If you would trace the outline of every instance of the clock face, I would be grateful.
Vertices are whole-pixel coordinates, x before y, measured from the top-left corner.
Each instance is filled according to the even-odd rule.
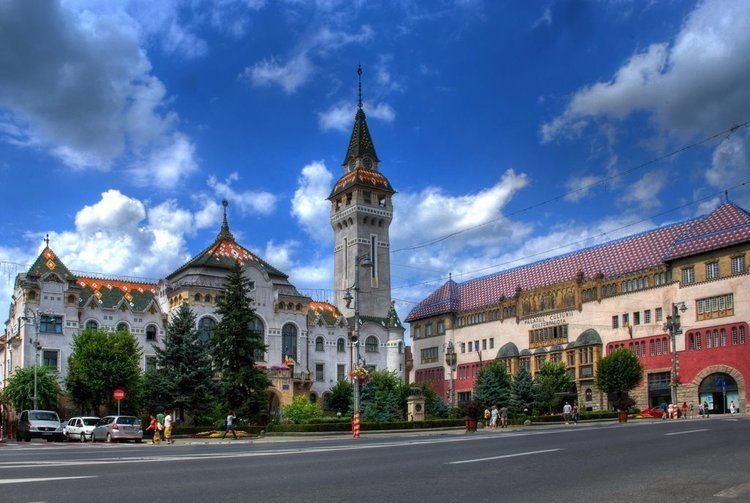
[[[372,159],[368,157],[364,157],[363,162],[364,167],[368,170],[371,170],[373,165],[373,163]]]

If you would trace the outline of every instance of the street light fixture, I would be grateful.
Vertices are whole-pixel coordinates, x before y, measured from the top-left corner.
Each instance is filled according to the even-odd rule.
[[[360,276],[359,272],[360,266],[366,268],[374,267],[372,261],[368,255],[358,256],[355,257],[355,281],[351,288],[348,288],[343,298],[346,302],[347,308],[349,308],[353,299],[354,301],[354,329],[350,338],[355,350],[356,358],[355,365],[359,365],[361,359],[360,355],[359,310],[359,298]],[[356,375],[354,376],[353,405],[354,412],[353,417],[353,430],[355,438],[359,438],[358,428],[358,424],[360,412],[360,384],[359,379]],[[352,289],[355,293],[352,297]],[[354,427],[356,422],[357,429]]]
[[[457,356],[453,342],[449,341],[447,344],[445,352],[445,359],[446,363],[449,367],[450,371],[450,379],[449,398],[449,402],[451,406],[455,406],[455,391],[454,372],[456,367],[457,361]]]
[[[670,336],[672,349],[672,363],[670,384],[671,390],[671,403],[677,404],[677,369],[678,365],[676,343],[676,336],[683,333],[681,326],[681,317],[680,313],[684,313],[688,308],[684,302],[672,303],[672,314],[667,316],[667,320],[663,328],[668,331]]]

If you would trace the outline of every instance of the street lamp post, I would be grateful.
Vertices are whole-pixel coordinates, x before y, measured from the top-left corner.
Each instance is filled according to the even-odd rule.
[[[34,368],[33,395],[33,409],[38,409],[38,395],[37,372],[39,357],[39,352],[41,349],[41,345],[39,342],[39,333],[38,319],[36,313],[32,313],[31,317],[25,316],[20,319],[26,322],[31,322],[34,329],[34,340],[30,342],[33,346],[35,351]]]
[[[446,347],[445,355],[445,359],[446,363],[449,367],[450,372],[449,391],[449,402],[451,406],[455,406],[455,392],[454,373],[456,366],[457,360],[457,356],[453,342],[449,341]]]
[[[373,265],[369,255],[358,256],[355,257],[355,280],[353,286],[347,290],[344,296],[347,308],[349,308],[352,300],[354,300],[354,328],[352,332],[351,340],[354,347],[356,357],[354,365],[358,366],[360,362],[360,337],[359,308],[360,266],[367,268],[373,267]],[[354,437],[359,438],[360,397],[360,382],[359,377],[355,374],[354,379],[353,402],[353,420],[352,428]],[[351,290],[355,291],[353,297]]]
[[[672,349],[672,363],[670,384],[671,390],[671,402],[677,405],[677,370],[678,364],[676,342],[676,336],[682,333],[681,324],[681,318],[680,313],[684,313],[688,308],[684,302],[678,302],[671,305],[672,314],[667,316],[667,320],[663,328],[668,331],[670,336]]]

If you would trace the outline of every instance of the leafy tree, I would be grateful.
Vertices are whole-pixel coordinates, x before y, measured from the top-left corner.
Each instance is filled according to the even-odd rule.
[[[520,368],[515,374],[511,388],[511,392],[510,409],[515,413],[523,413],[525,409],[532,410],[534,402],[534,384],[533,379],[529,371],[524,368]]]
[[[369,381],[362,386],[361,397],[361,416],[363,421],[371,421],[382,422],[403,420],[406,410],[406,402],[409,390],[409,386],[400,379],[396,371],[391,372],[383,370],[372,372]]]
[[[34,367],[26,367],[17,369],[9,379],[3,394],[5,399],[11,404],[17,413],[33,408],[34,372]],[[56,373],[48,367],[40,365],[37,369],[37,406],[42,409],[56,410],[58,397],[60,389]]]
[[[295,395],[291,404],[282,407],[282,414],[284,418],[294,423],[308,423],[320,418],[323,415],[321,406],[317,403],[311,403],[305,395]]]
[[[423,396],[425,400],[425,418],[447,418],[449,413],[448,407],[439,395],[435,391],[429,382],[422,385]]]
[[[196,316],[187,303],[183,303],[168,323],[164,344],[164,348],[156,348],[157,367],[163,375],[165,398],[168,404],[177,408],[180,421],[184,421],[185,409],[194,417],[204,414],[211,408],[213,397],[213,373],[211,361],[206,348],[198,336],[196,325]],[[158,377],[152,375],[146,380],[155,384],[160,382]],[[146,399],[153,398],[146,395]],[[154,392],[159,392],[158,388]]]
[[[347,414],[352,406],[353,394],[353,385],[349,380],[343,379],[337,382],[330,390],[330,394],[326,395],[326,407],[330,410],[343,414]]]
[[[170,410],[173,404],[171,383],[167,374],[160,369],[150,369],[145,372],[142,377],[142,393],[143,399],[142,401],[144,409],[149,412],[154,412],[160,410]]]
[[[534,383],[534,393],[536,405],[540,411],[547,411],[551,414],[554,409],[558,407],[562,399],[560,394],[571,390],[573,386],[573,381],[563,362],[558,362],[546,361],[541,367],[537,373]]]
[[[82,414],[91,411],[98,413],[99,406],[106,405],[113,409],[112,391],[118,387],[126,391],[126,398],[123,404],[124,410],[135,414],[140,408],[142,395],[140,362],[142,351],[135,337],[128,331],[109,332],[102,330],[86,330],[73,337],[71,355],[68,361],[69,370],[66,382],[66,387],[73,402],[80,407]]]
[[[641,382],[643,374],[643,367],[641,363],[633,352],[623,347],[615,350],[609,355],[601,359],[598,365],[595,380],[597,386],[602,392],[615,395],[613,404],[617,410],[626,411],[636,402],[629,397],[629,393]]]
[[[511,378],[504,363],[500,361],[494,361],[481,369],[477,378],[474,391],[475,397],[482,407],[489,408],[496,404],[499,407],[507,406],[510,401],[512,383]]]
[[[267,407],[267,388],[271,383],[263,369],[255,367],[255,356],[266,349],[261,336],[252,326],[255,315],[250,303],[248,279],[244,277],[242,267],[238,262],[226,277],[224,296],[217,301],[217,313],[221,316],[221,320],[215,328],[210,341],[210,352],[215,370],[219,376],[219,393],[224,410],[233,410],[239,417],[258,420]]]

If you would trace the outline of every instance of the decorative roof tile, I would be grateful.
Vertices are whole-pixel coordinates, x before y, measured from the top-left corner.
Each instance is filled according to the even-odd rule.
[[[361,168],[357,168],[341,177],[334,186],[328,199],[332,199],[337,195],[348,188],[357,185],[382,190],[391,193],[395,192],[387,178],[378,171],[368,170]]]
[[[68,269],[51,249],[47,245],[39,255],[34,263],[28,271],[27,276],[32,277],[40,277],[47,273],[51,272],[55,273],[65,280],[74,280],[75,276]]]
[[[342,316],[338,309],[331,303],[313,301],[308,303],[308,313],[307,311],[308,327],[312,324],[319,315],[327,324],[332,325],[336,323],[340,318]]]
[[[528,290],[575,279],[582,274],[584,278],[593,278],[600,274],[609,279],[632,272],[663,266],[666,261],[723,247],[750,240],[750,214],[730,203],[725,203],[708,215],[655,229],[609,242],[468,281],[457,286],[457,293],[446,283],[415,306],[406,318],[407,322],[449,312],[467,311],[498,303],[503,298],[513,297],[517,288]]]
[[[113,279],[82,277],[78,277],[76,282],[82,289],[79,303],[83,306],[89,303],[92,298],[96,300],[100,307],[112,309],[120,306],[122,302],[126,302],[131,310],[138,312],[146,310],[151,303],[155,301],[156,289],[156,284]]]
[[[367,155],[371,157],[374,161],[379,161],[374,146],[367,124],[365,114],[360,105],[356,113],[353,130],[343,164],[347,165],[352,158],[358,158]]]

